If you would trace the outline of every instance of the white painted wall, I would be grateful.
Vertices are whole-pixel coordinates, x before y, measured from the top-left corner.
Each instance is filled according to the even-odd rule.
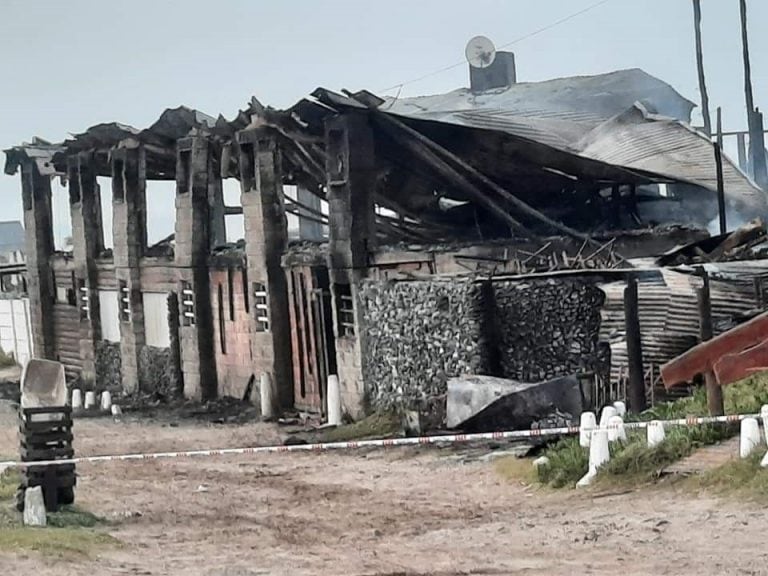
[[[99,290],[100,316],[102,335],[102,339],[112,342],[121,342],[120,325],[118,291],[114,290]]]
[[[168,304],[167,302],[168,294],[164,292],[143,292],[143,299],[145,326],[145,339],[146,345],[161,348],[168,348],[170,345],[170,334],[168,320]]]
[[[19,364],[24,365],[33,355],[33,348],[29,310],[29,299],[6,299],[0,300],[0,346],[5,353],[13,354]]]

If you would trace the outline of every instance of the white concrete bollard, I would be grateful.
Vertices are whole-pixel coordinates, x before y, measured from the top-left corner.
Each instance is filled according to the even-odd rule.
[[[261,414],[262,418],[266,420],[275,418],[276,409],[275,411],[274,393],[271,375],[267,373],[261,374],[260,383],[260,392]]]
[[[549,466],[550,462],[549,458],[545,456],[541,456],[533,461],[533,467],[538,470],[539,468],[543,468],[544,467]]]
[[[654,447],[662,443],[665,439],[665,430],[662,422],[655,420],[648,423],[647,428],[647,447]]]
[[[608,438],[609,442],[626,441],[627,437],[623,419],[621,416],[615,416],[610,418],[608,425]]]
[[[122,411],[120,406],[114,403],[111,407],[111,413],[114,417],[118,417],[122,415]]]
[[[617,401],[613,403],[613,407],[617,410],[617,415],[623,418],[626,414],[627,411],[625,402],[621,401]]]
[[[101,395],[101,410],[105,412],[109,412],[112,406],[111,393],[108,391],[104,391]]]
[[[603,428],[599,428],[592,431],[590,443],[589,462],[589,469],[586,475],[578,481],[577,487],[582,487],[589,486],[595,478],[600,467],[610,460],[610,454],[608,436],[608,431]]]
[[[82,391],[79,389],[72,389],[71,404],[73,410],[79,410],[83,408],[83,400]]]
[[[763,426],[766,444],[768,444],[768,404],[762,406],[761,409],[760,416]]]
[[[96,397],[95,392],[91,391],[87,391],[85,394],[85,398],[84,407],[87,410],[94,408],[96,404]]]
[[[41,485],[35,487],[27,488],[24,493],[24,501],[23,522],[25,526],[38,527],[45,527],[47,523],[46,511],[43,494]]]
[[[342,413],[341,400],[340,383],[337,375],[328,375],[327,392],[328,396],[327,401],[327,423],[330,425],[339,426],[342,422]]]
[[[617,415],[617,409],[613,406],[609,405],[604,407],[601,412],[599,425],[602,428],[606,427],[610,418]]]
[[[749,457],[760,444],[760,431],[757,419],[753,418],[746,418],[741,421],[740,432],[740,458],[743,459]]]
[[[588,448],[590,445],[591,434],[593,429],[596,428],[596,415],[592,412],[582,412],[580,419],[579,438],[580,446],[583,447]]]

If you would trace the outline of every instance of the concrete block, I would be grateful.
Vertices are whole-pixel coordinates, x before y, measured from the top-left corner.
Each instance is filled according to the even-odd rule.
[[[45,527],[47,524],[47,517],[42,488],[43,487],[38,486],[27,488],[24,493],[24,503],[23,522],[25,526],[34,527]]]

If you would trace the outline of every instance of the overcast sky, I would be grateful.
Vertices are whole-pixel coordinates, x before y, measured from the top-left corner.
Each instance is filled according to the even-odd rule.
[[[395,0],[377,3],[360,0],[134,0],[122,2],[99,0],[0,0],[0,51],[4,74],[0,86],[0,148],[6,148],[36,136],[55,141],[100,122],[118,121],[142,128],[152,123],[164,109],[182,104],[231,119],[253,94],[272,107],[287,107],[319,86],[379,91],[462,61],[465,42],[477,33],[488,36],[499,46],[535,31],[597,2],[593,0]],[[699,102],[694,49],[691,0],[611,0],[595,9],[514,45],[520,82],[638,67],[668,82],[689,99]],[[712,107],[723,106],[725,129],[744,129],[746,122],[743,89],[738,0],[702,0],[706,71]],[[768,36],[759,33],[768,16],[768,0],[749,0],[752,62],[756,106],[768,107]],[[402,87],[401,96],[443,92],[469,84],[467,68],[463,65]],[[19,176],[0,176],[1,220],[21,218]]]

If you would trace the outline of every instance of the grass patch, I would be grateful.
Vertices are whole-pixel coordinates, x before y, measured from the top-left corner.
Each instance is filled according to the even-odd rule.
[[[108,546],[113,546],[118,542],[108,534],[75,528],[28,528],[19,526],[17,527],[0,529],[0,551],[9,552],[18,552],[29,551],[39,553],[45,556],[63,559],[74,559],[92,556],[96,550]]]
[[[48,514],[48,528],[30,528],[23,526],[20,513],[15,510],[16,491],[22,478],[18,469],[12,469],[0,474],[0,552],[33,552],[59,559],[74,559],[91,557],[99,548],[119,545],[119,541],[96,528],[108,522],[76,506],[62,506],[58,512]]]
[[[537,476],[540,482],[555,488],[560,488],[568,486],[574,486],[579,479],[585,474],[588,468],[588,451],[580,446],[578,436],[570,436],[562,439],[544,452],[550,461],[548,466],[539,468]]]
[[[495,461],[495,468],[497,473],[506,480],[511,481],[517,481],[526,484],[534,484],[537,480],[537,474],[530,458],[519,458],[515,456],[506,456]]]
[[[14,468],[15,469],[9,469],[0,474],[0,502],[9,501],[14,499],[18,487],[21,480],[21,475],[19,470]]]
[[[760,464],[763,454],[763,450],[759,450],[747,459],[736,459],[713,470],[686,480],[686,486],[691,489],[703,490],[725,496],[735,496],[742,500],[754,501],[763,504],[768,503],[768,470],[761,468]]]
[[[395,415],[390,413],[374,413],[374,414],[354,423],[325,431],[320,438],[320,442],[339,442],[375,438],[389,437],[396,434],[402,430],[401,420]]]
[[[7,353],[0,347],[0,368],[12,367],[18,365],[13,355]]]
[[[655,480],[664,468],[687,456],[700,447],[715,444],[738,434],[739,424],[722,424],[687,427],[678,427],[667,429],[666,440],[657,447],[647,448],[645,430],[629,431],[627,442],[611,444],[611,460],[601,468],[598,478],[602,482],[638,484]],[[588,471],[588,450],[580,447],[578,437],[566,437],[544,451],[551,464],[538,471],[538,481],[554,488],[571,487]],[[758,413],[762,405],[768,404],[768,377],[758,375],[726,388],[724,392],[726,413],[731,414]],[[693,416],[707,415],[706,392],[700,388],[693,396],[675,401],[661,404],[627,420],[641,421],[678,419]],[[727,469],[718,476],[707,479],[713,485],[731,483],[741,487],[738,474],[747,464],[729,464]],[[760,494],[764,491],[768,502],[768,472],[758,475],[743,469],[744,478],[756,478],[757,485],[750,484],[744,488],[747,493]],[[728,474],[735,475],[730,480]]]

